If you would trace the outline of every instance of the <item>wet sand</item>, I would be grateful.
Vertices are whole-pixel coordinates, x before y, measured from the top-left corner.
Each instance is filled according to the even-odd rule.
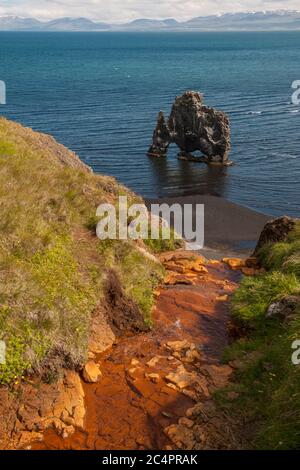
[[[193,218],[194,218],[196,204],[204,204],[205,216],[205,246],[201,253],[210,258],[219,259],[225,256],[246,256],[252,253],[255,247],[261,232],[266,222],[272,218],[270,216],[263,214],[216,196],[210,195],[193,195],[189,196],[170,197],[157,199],[149,199],[145,201],[148,208],[154,203],[158,204],[166,203],[170,205],[178,202],[180,205],[189,204],[193,204]]]

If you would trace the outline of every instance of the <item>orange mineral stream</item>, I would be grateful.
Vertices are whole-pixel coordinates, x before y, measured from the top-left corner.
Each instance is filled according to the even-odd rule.
[[[188,269],[169,268],[169,281],[157,291],[157,300],[153,313],[154,327],[150,332],[121,339],[109,350],[104,353],[98,358],[103,376],[98,384],[83,384],[86,398],[86,422],[84,431],[77,431],[71,436],[64,439],[51,430],[45,432],[43,441],[33,445],[31,449],[77,449],[100,450],[166,449],[174,447],[164,431],[166,427],[178,422],[179,418],[184,417],[187,409],[195,405],[197,399],[195,390],[188,386],[181,388],[173,386],[166,377],[183,365],[187,372],[198,374],[199,369],[213,364],[218,365],[222,352],[228,341],[227,334],[227,325],[229,314],[229,296],[236,288],[241,275],[221,262],[212,261],[205,265],[207,272],[195,271]],[[167,342],[184,341],[195,345],[201,359],[193,362],[181,357],[182,351],[176,352],[167,346]]]

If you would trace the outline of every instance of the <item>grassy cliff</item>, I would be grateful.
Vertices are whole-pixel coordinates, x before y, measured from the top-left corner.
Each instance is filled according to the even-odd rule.
[[[1,118],[0,124],[0,339],[7,342],[7,365],[0,365],[0,384],[7,384],[18,380],[28,370],[40,371],[47,360],[60,356],[62,364],[67,367],[81,366],[86,361],[91,316],[97,305],[103,301],[104,287],[108,269],[115,269],[125,292],[138,306],[149,324],[153,298],[152,291],[161,274],[161,267],[140,251],[135,243],[126,241],[102,242],[95,236],[95,215],[97,206],[104,202],[116,204],[119,195],[127,195],[131,202],[136,201],[137,197],[110,177],[96,175],[72,153],[49,136],[37,133]]]
[[[230,388],[217,395],[218,401],[223,408],[241,422],[245,439],[249,446],[261,449],[300,449],[300,366],[292,364],[292,343],[296,340],[300,340],[300,225],[298,221],[293,230],[283,242],[264,244],[257,253],[260,262],[266,269],[266,274],[245,278],[234,296],[232,305],[234,322],[242,333],[242,337],[226,350],[225,359],[234,363],[237,368],[235,379]]]

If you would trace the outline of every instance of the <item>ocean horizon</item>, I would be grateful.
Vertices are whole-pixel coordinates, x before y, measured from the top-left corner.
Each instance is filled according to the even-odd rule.
[[[53,135],[57,140],[71,149],[96,172],[114,176],[121,182],[146,198],[163,197],[189,194],[214,194],[253,209],[273,216],[285,214],[299,217],[300,209],[300,108],[291,103],[292,82],[300,79],[300,32],[252,33],[160,33],[120,33],[44,33],[0,32],[0,79],[7,83],[7,104],[0,107],[0,114],[32,128]],[[158,112],[162,110],[168,115],[175,97],[187,90],[196,90],[205,94],[205,104],[227,112],[231,121],[232,143],[230,158],[236,165],[228,168],[214,168],[198,163],[177,161],[177,147],[171,147],[168,159],[152,159],[146,156],[152,137]]]

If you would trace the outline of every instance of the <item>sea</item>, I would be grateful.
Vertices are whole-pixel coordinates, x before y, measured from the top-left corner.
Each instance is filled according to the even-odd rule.
[[[0,80],[5,81],[7,89],[7,104],[0,106],[0,114],[32,128],[52,135],[59,141],[74,151],[97,172],[113,176],[145,198],[197,194],[213,194],[273,216],[282,215],[300,216],[300,105],[292,102],[292,83],[300,79],[300,32],[277,32],[173,33],[169,32],[137,33],[114,32],[92,33],[0,32]],[[175,97],[187,90],[196,90],[204,93],[205,103],[228,113],[231,122],[232,144],[230,159],[236,162],[234,166],[226,168],[209,167],[199,163],[178,161],[176,147],[172,146],[167,160],[146,157],[158,113],[161,109],[168,115]]]

